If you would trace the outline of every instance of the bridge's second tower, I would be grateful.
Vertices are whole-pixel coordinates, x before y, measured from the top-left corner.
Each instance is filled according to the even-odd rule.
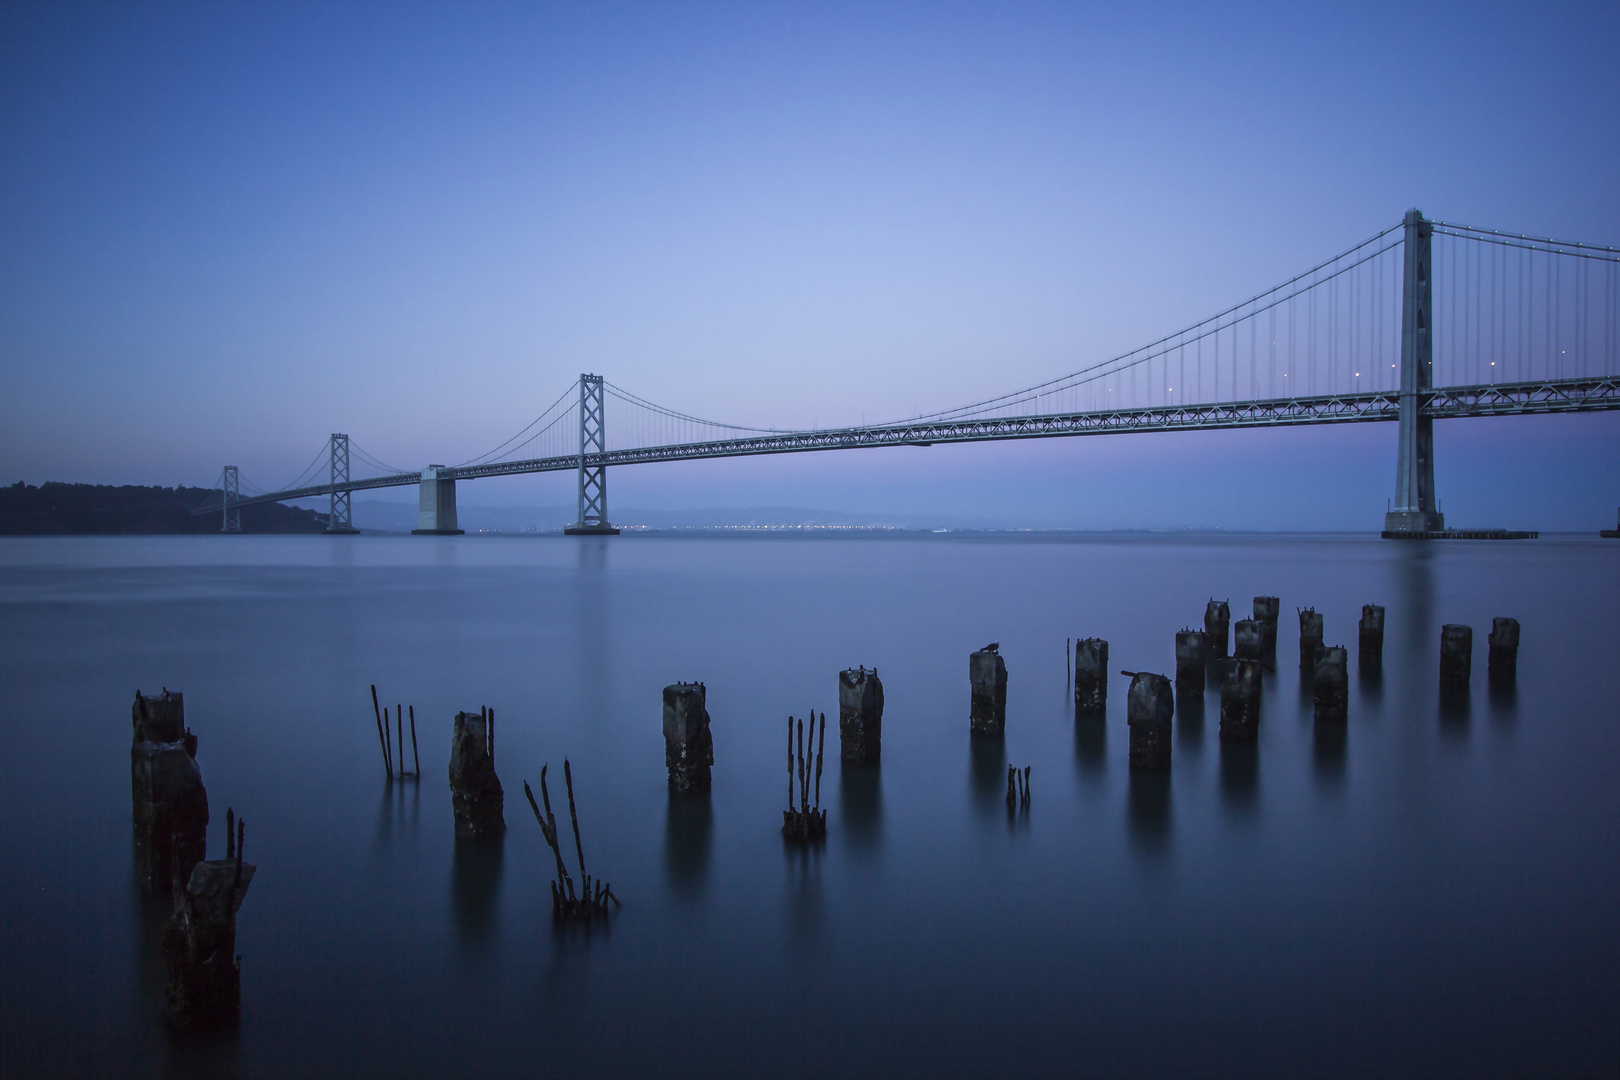
[[[571,535],[617,535],[620,531],[608,523],[606,515],[606,466],[589,459],[605,451],[605,408],[603,378],[598,375],[580,374],[578,482],[577,518],[575,523],[565,528],[565,533]]]
[[[351,520],[351,493],[346,487],[341,489],[338,485],[346,485],[350,479],[349,435],[342,433],[334,433],[330,435],[329,448],[330,461],[329,474],[329,512],[326,533],[352,535],[358,533]]]
[[[1443,531],[1444,521],[1435,497],[1433,423],[1429,410],[1431,400],[1433,341],[1431,223],[1413,208],[1405,216],[1404,277],[1401,340],[1398,459],[1395,496],[1385,522],[1385,536]]]

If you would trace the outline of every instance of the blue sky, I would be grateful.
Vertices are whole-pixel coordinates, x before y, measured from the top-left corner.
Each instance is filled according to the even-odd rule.
[[[0,479],[205,484],[230,460],[263,488],[291,478],[335,429],[385,460],[411,466],[470,459],[518,430],[585,370],[674,408],[739,423],[776,426],[849,423],[940,409],[1046,379],[1157,337],[1273,284],[1421,208],[1432,217],[1606,244],[1620,241],[1620,6],[1594,5],[790,5],[4,4],[0,21]],[[1394,480],[1394,428],[1375,426],[1081,439],[616,469],[612,504],[666,507],[782,505],[875,512],[892,507],[1076,527],[1376,528]],[[1620,415],[1442,423],[1437,484],[1453,523],[1588,529],[1620,505]],[[570,476],[464,484],[463,503],[557,505],[573,501]]]

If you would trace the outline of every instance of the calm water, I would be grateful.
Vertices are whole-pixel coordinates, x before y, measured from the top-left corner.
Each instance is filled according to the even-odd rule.
[[[0,1062],[7,1074],[443,1075],[452,1073],[785,1074],[1604,1075],[1620,1073],[1620,676],[1615,660],[1620,543],[1590,539],[1408,545],[1345,537],[979,539],[952,536],[899,539],[191,538],[0,541],[0,683],[8,718],[0,787]],[[171,1040],[162,1022],[161,918],[135,892],[130,837],[128,719],[133,690],[183,689],[213,814],[209,852],[221,853],[226,806],[246,816],[248,857],[261,867],[238,922],[244,1006],[239,1033],[198,1043]],[[1214,694],[1202,721],[1178,714],[1169,782],[1129,774],[1123,678],[1112,679],[1105,739],[1082,738],[1066,698],[1065,637],[1107,637],[1114,669],[1173,671],[1173,631],[1200,620],[1207,597],[1231,597],[1238,618],[1258,592],[1283,598],[1279,674],[1266,682],[1259,746],[1246,755],[1221,746]],[[781,731],[787,713],[836,709],[836,671],[876,664],[887,690],[882,767],[844,772],[832,751],[822,786],[831,835],[820,851],[786,850],[779,834],[787,782]],[[547,885],[552,863],[520,787],[572,759],[588,861],[626,901],[606,934],[553,933]],[[493,705],[509,833],[493,850],[456,848],[445,776],[452,714]],[[665,789],[659,690],[680,678],[707,682],[716,756],[711,799],[671,803]],[[1343,746],[1318,744],[1296,671],[1298,605],[1325,611],[1328,642],[1352,646],[1351,720]],[[967,653],[997,639],[1010,671],[1006,741],[974,746],[968,735]],[[422,745],[422,782],[385,781],[366,686],[377,682],[385,702],[414,703]],[[1442,713],[1436,689],[1440,623],[1475,627],[1474,693],[1466,711]],[[1517,697],[1492,699],[1485,686],[1485,632],[1499,613],[1523,622]],[[1364,601],[1388,606],[1385,674],[1375,685],[1354,677],[1354,624]],[[1033,765],[1031,813],[1011,822],[1003,801],[1006,762]]]

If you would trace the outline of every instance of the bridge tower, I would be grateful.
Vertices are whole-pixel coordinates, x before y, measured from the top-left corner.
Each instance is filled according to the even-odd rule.
[[[240,512],[239,470],[237,465],[228,465],[223,467],[221,480],[222,498],[222,533],[241,533]]]
[[[349,455],[349,438],[347,434],[333,433],[330,437],[330,504],[328,525],[324,532],[331,534],[355,534],[359,531],[351,525],[351,492],[346,488],[340,491],[338,485],[347,483],[350,478]]]
[[[1433,332],[1432,291],[1433,267],[1431,255],[1432,224],[1415,208],[1405,215],[1404,264],[1400,373],[1398,457],[1395,495],[1385,520],[1384,537],[1443,531],[1445,522],[1436,502],[1434,475],[1433,419],[1429,412],[1432,383]]]
[[[564,528],[567,535],[617,535],[621,531],[608,523],[606,513],[606,466],[601,464],[587,465],[588,454],[602,454],[605,450],[603,377],[581,373],[580,377],[578,485],[577,518],[575,523]]]

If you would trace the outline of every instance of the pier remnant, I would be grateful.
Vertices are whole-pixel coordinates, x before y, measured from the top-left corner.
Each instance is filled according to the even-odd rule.
[[[1448,691],[1466,690],[1471,677],[1472,641],[1472,630],[1470,626],[1458,624],[1446,624],[1442,626],[1440,657],[1440,676],[1442,689]]]
[[[163,689],[159,695],[147,697],[137,690],[132,708],[131,789],[137,876],[145,891],[159,896],[170,887],[171,878],[177,874],[184,880],[205,856],[207,826],[209,819],[207,795],[196,760],[197,738],[185,727],[183,695]]]
[[[1004,734],[1007,675],[1005,663],[999,654],[999,643],[992,643],[970,655],[970,729],[973,735],[998,736]]]
[[[1274,668],[1278,627],[1280,612],[1280,598],[1273,596],[1255,596],[1253,600],[1253,618],[1261,626],[1261,642],[1263,661]]]
[[[1263,645],[1264,637],[1264,626],[1257,620],[1247,619],[1238,621],[1233,627],[1233,657],[1237,659],[1248,659],[1263,663],[1265,658]]]
[[[1132,677],[1127,699],[1129,734],[1129,764],[1132,769],[1161,770],[1171,767],[1173,692],[1171,680],[1162,675],[1144,672],[1121,672]]]
[[[1347,721],[1348,693],[1347,649],[1341,646],[1318,647],[1314,661],[1314,719],[1319,723],[1343,724]]]
[[[673,793],[710,790],[713,750],[709,715],[706,710],[706,684],[699,682],[680,682],[665,687],[663,691],[663,727],[669,788]]]
[[[1010,813],[1020,809],[1027,811],[1030,805],[1029,779],[1031,767],[1027,766],[1020,770],[1009,763],[1008,771],[1006,803]]]
[[[1323,644],[1323,616],[1312,607],[1298,609],[1300,629],[1299,653],[1301,671],[1314,671],[1316,649]]]
[[[1185,628],[1176,633],[1175,642],[1176,668],[1176,692],[1182,695],[1193,695],[1202,694],[1205,688],[1206,646],[1204,632]]]
[[[876,669],[869,671],[862,666],[855,669],[846,669],[839,674],[840,757],[843,762],[858,765],[879,763],[881,753],[881,726],[884,703],[883,688]]]
[[[477,713],[458,712],[453,723],[451,752],[448,771],[457,838],[468,839],[504,834],[504,792],[496,772],[493,759],[494,741],[493,709],[485,707]]]
[[[1106,711],[1107,687],[1108,641],[1097,638],[1086,638],[1076,642],[1075,649],[1074,703],[1076,718],[1102,716]]]
[[[597,918],[606,920],[609,913],[608,902],[619,905],[620,901],[612,892],[610,885],[603,881],[594,881],[585,868],[569,760],[565,758],[565,779],[568,794],[570,815],[581,879],[581,891],[576,894],[573,880],[567,869],[560,847],[556,822],[550,806],[547,778],[548,763],[542,767],[541,782],[545,810],[543,815],[526,780],[523,784],[526,797],[542,830],[542,834],[555,856],[558,877],[551,884],[554,923],[560,925],[581,924],[587,927]]]
[[[1488,640],[1488,681],[1495,688],[1506,688],[1516,683],[1516,663],[1520,634],[1520,625],[1517,619],[1495,616]]]
[[[1378,605],[1367,604],[1362,606],[1362,614],[1359,624],[1359,638],[1358,665],[1363,668],[1371,669],[1381,667],[1384,638],[1385,608]]]
[[[181,875],[177,853],[171,866],[171,886],[174,908],[165,936],[168,1010],[172,1021],[181,1028],[206,1028],[226,1025],[238,1019],[240,1003],[240,957],[235,954],[235,918],[256,872],[256,866],[243,861],[244,822],[234,820],[234,810],[227,809],[227,850],[225,859],[198,861],[185,876]]]
[[[782,830],[784,838],[801,843],[824,839],[826,834],[826,811],[819,808],[819,789],[822,770],[826,723],[825,713],[821,714],[819,740],[817,734],[817,714],[812,710],[809,715],[810,722],[809,745],[807,750],[803,720],[788,719],[789,808],[783,812],[784,822]],[[798,744],[795,750],[795,722],[797,726]],[[798,801],[795,805],[795,786],[798,793]],[[814,798],[812,802],[812,779]]]
[[[1230,621],[1230,609],[1228,600],[1216,601],[1211,597],[1206,605],[1205,628],[1207,656],[1211,661],[1229,656],[1228,633]]]
[[[1257,738],[1260,709],[1261,674],[1259,661],[1245,659],[1232,661],[1232,677],[1220,687],[1220,738],[1227,741],[1254,742]]]

